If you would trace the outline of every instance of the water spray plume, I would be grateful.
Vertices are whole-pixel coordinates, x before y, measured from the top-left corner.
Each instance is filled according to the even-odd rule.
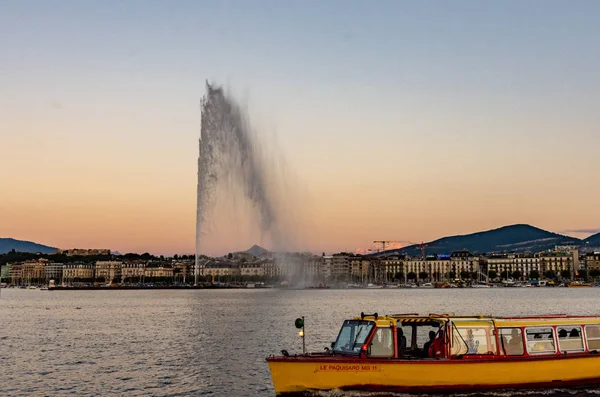
[[[271,166],[258,138],[252,131],[248,118],[234,99],[221,88],[206,81],[206,93],[201,102],[201,130],[199,144],[197,195],[196,242],[196,284],[200,265],[201,252],[205,249],[202,239],[204,228],[215,204],[217,193],[222,191],[222,187],[229,187],[234,190],[238,189],[250,203],[257,217],[258,227],[262,237],[268,237],[274,249],[282,250],[286,248],[289,235],[281,223],[281,209],[279,203],[280,184],[277,179],[274,166]]]

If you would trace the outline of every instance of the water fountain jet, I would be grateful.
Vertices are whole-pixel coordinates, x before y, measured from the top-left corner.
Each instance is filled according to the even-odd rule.
[[[235,100],[224,92],[223,88],[206,82],[206,93],[201,102],[201,131],[199,143],[197,186],[196,243],[195,268],[195,283],[197,284],[200,268],[203,228],[216,199],[217,187],[229,184],[241,187],[244,197],[250,201],[258,217],[259,228],[261,235],[270,237],[273,248],[280,250],[286,248],[286,239],[290,237],[280,222],[280,209],[278,205],[278,182],[274,175],[274,167],[270,167],[260,141],[250,128],[249,120]]]

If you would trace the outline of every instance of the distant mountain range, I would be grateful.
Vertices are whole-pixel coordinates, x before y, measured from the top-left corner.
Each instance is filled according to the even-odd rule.
[[[444,237],[427,243],[424,251],[426,255],[433,254],[449,254],[453,251],[465,249],[473,253],[512,252],[536,252],[553,249],[557,245],[594,246],[600,246],[600,233],[583,240],[551,232],[527,224],[517,224],[486,231],[463,235]],[[385,253],[391,253],[396,252],[413,256],[421,255],[421,246],[416,244],[398,249],[386,250]],[[380,251],[369,255],[381,255]]]
[[[600,249],[600,233],[595,234],[583,240],[551,232],[526,224],[517,224],[486,231],[463,235],[445,237],[426,243],[425,254],[449,254],[454,251],[466,249],[473,253],[514,252],[536,252],[553,249],[557,245],[575,245],[587,249]],[[0,238],[0,255],[12,251],[50,254],[55,252],[57,248],[28,241],[22,241],[10,238]],[[413,256],[421,255],[421,245],[415,244],[404,248],[387,250],[383,252],[368,254],[370,256],[396,252]],[[241,251],[236,253],[246,253],[258,256],[271,251],[254,244],[252,247],[245,251]],[[113,254],[120,255],[116,250]]]
[[[56,252],[57,248],[52,247],[28,241],[24,241],[18,240],[11,238],[0,238],[0,254],[4,254],[9,252],[13,249],[18,252],[38,253],[50,254]]]

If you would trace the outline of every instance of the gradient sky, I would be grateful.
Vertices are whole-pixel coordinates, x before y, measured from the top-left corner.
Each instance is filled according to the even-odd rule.
[[[254,128],[278,146],[295,189],[302,193],[295,204],[296,233],[304,249],[312,252],[354,250],[381,239],[418,241],[526,222],[553,231],[585,236],[600,226],[598,169],[600,165],[600,1],[419,1],[328,1],[101,1],[0,1],[0,181],[0,235],[66,248],[110,248],[121,252],[188,253],[194,251],[196,170],[200,118],[199,103],[206,79],[223,84],[247,106]],[[206,236],[205,253],[220,254],[261,242],[254,234],[239,231],[239,219],[217,219],[218,232]]]

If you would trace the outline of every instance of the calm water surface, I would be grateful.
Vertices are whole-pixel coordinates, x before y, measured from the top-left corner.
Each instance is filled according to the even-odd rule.
[[[307,350],[320,352],[334,340],[343,318],[361,313],[453,312],[457,314],[491,313],[501,315],[549,313],[600,314],[600,288],[573,289],[559,288],[499,288],[495,289],[365,290],[298,290],[94,291],[52,291],[2,289],[0,297],[0,396],[62,395],[185,396],[274,396],[265,357],[286,348],[291,353],[301,351],[301,341],[293,324],[295,318],[306,315]],[[571,395],[577,392],[556,390],[544,394]],[[321,393],[327,396],[364,394]],[[594,389],[576,394],[598,394]],[[493,393],[504,397],[511,394]],[[519,395],[537,394],[523,392]]]

